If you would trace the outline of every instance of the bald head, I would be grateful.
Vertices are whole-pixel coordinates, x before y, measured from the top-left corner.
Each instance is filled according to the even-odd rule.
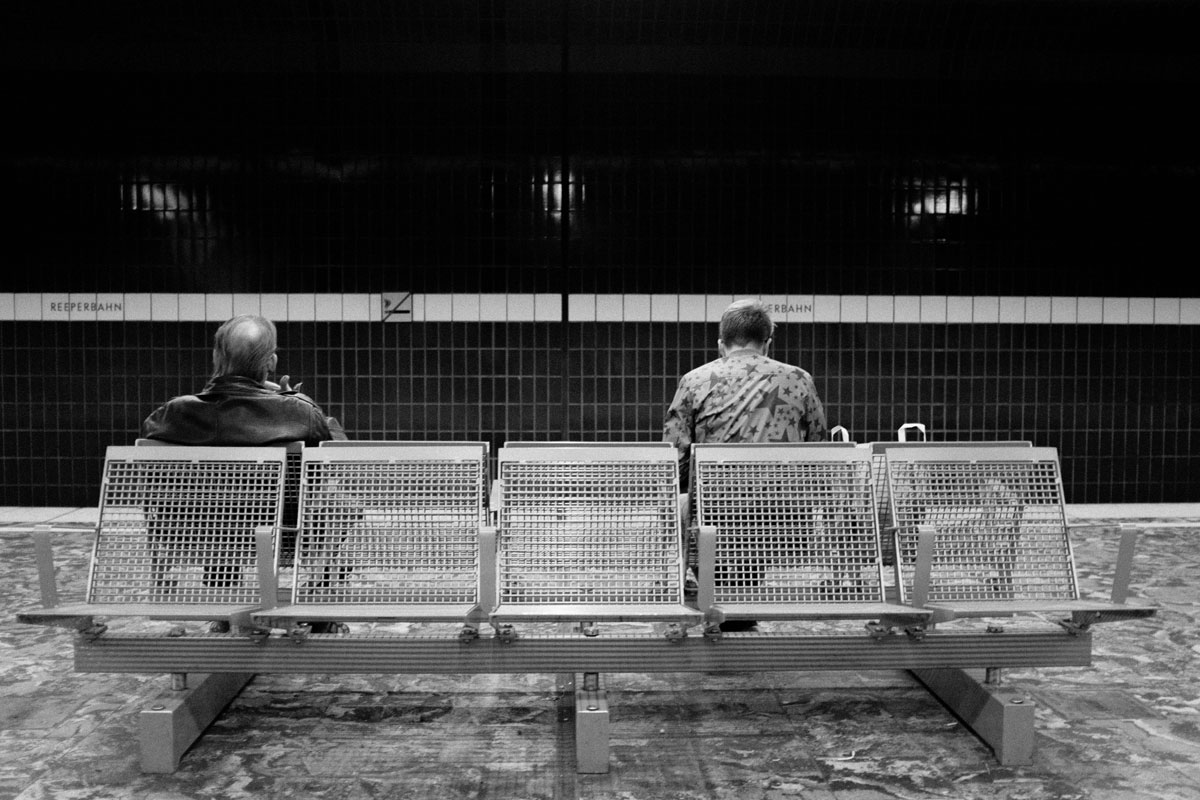
[[[275,366],[277,343],[276,328],[271,321],[257,315],[242,315],[233,318],[222,324],[215,334],[213,355],[214,377],[237,375],[260,381],[265,380]]]

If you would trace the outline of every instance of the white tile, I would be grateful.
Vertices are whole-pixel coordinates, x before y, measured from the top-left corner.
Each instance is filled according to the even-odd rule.
[[[0,320],[11,320],[15,319],[15,295],[12,293],[0,293]]]
[[[178,320],[183,321],[207,321],[207,307],[205,295],[197,293],[186,293],[178,295]]]
[[[786,300],[789,310],[788,317],[790,322],[812,322],[814,315],[814,299],[812,295],[788,295]]]
[[[93,321],[97,320],[96,301],[96,295],[87,293],[70,293],[68,301],[67,310],[69,319],[73,321]]]
[[[125,296],[120,293],[103,293],[95,296],[96,309],[96,320],[101,321],[123,321],[125,317]],[[203,295],[201,295],[201,302],[203,305]]]
[[[535,317],[535,305],[533,296],[526,294],[512,294],[507,297],[508,314],[507,319],[511,322],[525,322],[534,321]]]
[[[452,294],[451,298],[452,302],[452,317],[455,322],[478,322],[480,313],[480,300],[478,294]]]
[[[47,293],[42,295],[33,295],[39,298],[41,306],[38,310],[38,315],[28,319],[39,319],[47,321],[66,321],[70,319],[70,295],[59,293]]]
[[[866,297],[867,311],[867,321],[873,323],[891,323],[895,321],[894,298],[890,295],[870,295]]]
[[[657,295],[651,295],[651,317],[654,322],[678,322],[678,295]]]
[[[594,320],[599,321],[625,321],[625,298],[619,294],[595,295]]]
[[[649,295],[635,294],[623,295],[623,319],[627,322],[648,322],[652,320],[651,309],[651,299]]]
[[[508,317],[507,296],[504,294],[493,293],[480,295],[479,315],[480,321],[489,322],[505,322]]]
[[[424,322],[436,322],[453,321],[453,300],[451,294],[424,294]]]
[[[382,295],[366,294],[346,294],[341,297],[341,320],[348,322],[354,322],[373,321],[382,317]]]
[[[1024,297],[1004,296],[999,299],[999,322],[1009,324],[1024,324],[1026,317],[1026,300]]]
[[[866,296],[846,295],[841,296],[841,322],[868,322],[867,305],[867,300]]]
[[[283,322],[288,320],[287,294],[272,293],[260,295],[259,302],[262,316],[275,322]]]
[[[124,319],[128,321],[148,321],[152,319],[150,294],[129,294],[125,296],[125,310]]]
[[[921,308],[921,319],[922,323],[945,323],[947,320],[947,298],[944,296],[920,296]]]
[[[534,298],[534,309],[535,321],[544,322],[557,322],[562,320],[561,296],[557,294],[536,294]]]
[[[592,322],[597,320],[597,312],[598,297],[593,294],[571,294],[567,296],[568,306],[567,314],[569,322]]]
[[[1181,298],[1180,303],[1180,323],[1187,325],[1195,325],[1200,324],[1200,298]]]
[[[1053,316],[1053,299],[1045,296],[1031,296],[1026,298],[1025,307],[1025,320],[1027,324],[1043,324],[1052,322]]]
[[[976,323],[998,323],[1000,320],[1000,297],[984,296],[982,297],[973,297],[973,304],[972,321]]]
[[[1102,321],[1106,324],[1128,324],[1130,320],[1130,309],[1129,298],[1116,298],[1106,297],[1102,299]]]
[[[732,295],[706,295],[706,321],[719,322],[723,313],[736,298]]]
[[[175,294],[155,293],[150,295],[151,305],[151,320],[156,321],[179,321],[179,296]]]
[[[947,299],[947,322],[952,323],[969,323],[973,321],[974,317],[974,305],[972,297],[964,296],[949,296]]]
[[[707,313],[706,297],[703,295],[679,295],[679,321],[684,322],[704,322],[708,320]]]
[[[841,322],[841,297],[837,295],[814,295],[813,300],[813,322]]]
[[[235,294],[233,297],[233,312],[230,316],[238,316],[246,314],[261,314],[261,296],[256,294]]]
[[[1181,303],[1180,298],[1154,298],[1155,310],[1154,316],[1155,320],[1155,324],[1179,324],[1181,317]]]
[[[14,320],[42,320],[42,310],[43,296],[39,293],[16,293],[14,297]]]
[[[288,294],[287,299],[287,320],[292,321],[314,321],[316,317],[316,297],[312,294]]]
[[[1139,298],[1129,298],[1129,322],[1132,324],[1153,324],[1155,307],[1153,298],[1137,297]]]
[[[893,298],[894,316],[894,321],[898,323],[917,323],[921,321],[921,299],[917,296],[897,296]]]
[[[777,323],[782,323],[787,322],[787,295],[761,295],[759,299],[764,306],[771,317]]]
[[[316,321],[329,322],[338,322],[343,321],[343,296],[339,294],[317,294],[314,301],[314,317]]]
[[[1051,297],[1051,321],[1056,324],[1073,324],[1077,322],[1077,298],[1073,297]]]
[[[1076,321],[1080,324],[1094,324],[1103,322],[1103,299],[1099,297],[1079,297],[1077,300],[1077,312]]]
[[[215,322],[224,322],[234,316],[233,310],[234,298],[233,294],[211,294],[205,296],[205,315],[206,321]]]

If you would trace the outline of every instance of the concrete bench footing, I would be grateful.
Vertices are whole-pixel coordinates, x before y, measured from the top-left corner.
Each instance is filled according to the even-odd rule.
[[[147,703],[139,715],[138,725],[140,741],[142,771],[150,773],[170,773],[176,770],[183,755],[212,722],[251,679],[254,674],[244,673],[210,673],[186,675],[187,688],[166,690]]]
[[[1027,697],[1017,692],[984,682],[982,677],[961,669],[912,669],[913,675],[969,728],[992,749],[1000,764],[1007,766],[1030,765],[1033,761],[1035,704]]]

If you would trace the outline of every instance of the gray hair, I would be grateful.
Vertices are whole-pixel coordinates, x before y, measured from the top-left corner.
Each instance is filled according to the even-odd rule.
[[[264,380],[270,372],[271,360],[277,349],[277,334],[275,325],[269,320],[257,315],[248,314],[235,317],[222,324],[215,334],[213,356],[213,378],[233,375],[245,377],[260,381]]]

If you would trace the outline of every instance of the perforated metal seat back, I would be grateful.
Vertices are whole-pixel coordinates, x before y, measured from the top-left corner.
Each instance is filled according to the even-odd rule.
[[[498,463],[505,499],[499,513],[498,556],[498,592],[501,605],[590,604],[682,604],[682,555],[677,488],[678,472],[676,450],[669,445],[585,446],[569,447],[505,447],[499,452]]]
[[[933,448],[889,450],[886,456],[892,513],[898,527],[897,548],[902,592],[911,595],[920,527],[926,526],[936,532],[928,602],[982,602],[1028,600],[1073,600],[1079,597],[1066,520],[1057,452],[1054,448],[981,447],[975,448]]]
[[[382,604],[474,603],[478,597],[480,528],[486,521],[486,445],[478,444],[409,443],[366,447],[309,448],[304,453],[301,486],[300,523],[297,543],[293,603]]]
[[[280,519],[285,457],[284,447],[256,448],[169,446],[107,448],[99,507],[99,520],[86,601],[95,604],[257,604],[260,599],[254,530],[261,526],[278,526]]]
[[[977,448],[982,446],[993,447],[1018,447],[1027,448],[1032,446],[1032,442],[1021,440],[995,442],[942,442],[920,441],[870,442],[867,446],[872,454],[872,468],[877,512],[879,516],[880,530],[884,531],[894,526],[889,486],[887,478],[887,463],[886,454],[889,450],[910,449],[951,448]],[[888,548],[889,543],[885,541],[883,547]]]
[[[742,445],[694,445],[693,454],[697,524],[715,528],[714,600],[720,604],[780,604],[884,602],[884,592],[869,454],[861,449],[746,444]]]

